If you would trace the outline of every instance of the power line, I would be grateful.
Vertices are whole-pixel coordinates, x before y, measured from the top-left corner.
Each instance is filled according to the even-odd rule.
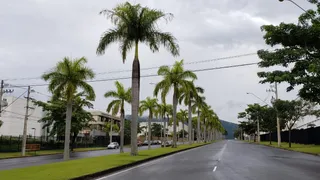
[[[25,114],[22,114],[10,111],[4,110],[4,112],[6,112],[11,113],[16,115],[25,116]],[[42,119],[40,118],[42,117],[32,116],[32,112],[29,116],[28,114],[28,117],[32,117]],[[24,118],[24,117],[23,116],[23,118]]]
[[[230,56],[223,57],[210,59],[198,61],[194,61],[183,63],[186,65],[197,64],[210,62],[215,61],[219,61],[224,60],[237,58],[250,56],[257,55],[257,53],[248,53],[246,54],[242,54],[238,55]],[[111,71],[96,73],[96,75],[110,74],[115,73],[130,72],[133,70],[129,69],[125,69],[127,70],[121,70]],[[6,81],[26,80],[30,80],[41,79],[41,77],[29,77],[25,78],[19,78],[3,79]],[[142,71],[147,70],[157,69],[161,66],[155,66],[153,67],[143,68],[139,69]],[[170,66],[174,66],[172,65],[167,65]],[[16,86],[11,86],[14,87]]]
[[[249,63],[233,65],[225,66],[216,67],[208,68],[199,69],[191,70],[193,72],[198,72],[207,71],[216,70],[232,68],[241,67],[250,66],[258,64],[259,63],[255,62],[253,63]],[[107,81],[122,80],[129,79],[133,78],[130,76],[126,76],[128,77],[121,77],[113,78],[103,79],[89,80],[85,82],[103,82]],[[153,77],[160,76],[157,74],[150,74],[148,75],[143,75],[139,76],[142,78]],[[35,84],[31,85],[30,86],[34,87],[45,86],[50,85],[47,83],[43,84]],[[16,85],[16,87],[25,87],[29,86],[29,85]]]
[[[14,100],[3,109],[2,111],[6,110],[6,109],[14,103],[28,91],[26,91],[23,93]]]

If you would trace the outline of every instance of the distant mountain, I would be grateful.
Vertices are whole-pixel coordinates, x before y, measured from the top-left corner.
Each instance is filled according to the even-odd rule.
[[[222,124],[222,125],[226,130],[228,133],[229,134],[225,137],[228,139],[234,139],[233,132],[234,134],[234,130],[238,128],[238,125],[234,123],[222,120],[220,120]]]
[[[220,120],[222,124],[222,125],[226,130],[228,133],[229,134],[225,137],[228,139],[234,139],[233,133],[236,128],[237,130],[238,125],[234,123],[222,120]],[[147,116],[141,116],[143,117],[138,117],[138,122],[146,122],[148,118]],[[154,118],[150,121],[153,122],[160,122],[162,121],[156,118]],[[131,120],[131,115],[126,115],[125,119],[130,120]]]

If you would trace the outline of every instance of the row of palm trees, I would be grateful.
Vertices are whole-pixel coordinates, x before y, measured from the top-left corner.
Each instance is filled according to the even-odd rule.
[[[132,82],[131,89],[127,89],[120,93],[121,99],[113,93],[106,93],[106,97],[111,97],[115,96],[116,98],[108,108],[115,112],[120,109],[122,119],[124,118],[124,112],[123,107],[125,102],[131,103],[131,137],[137,137],[137,123],[139,110],[140,96],[140,73],[139,50],[139,43],[143,43],[147,45],[152,52],[158,52],[160,46],[164,46],[173,56],[179,56],[179,47],[176,39],[170,32],[162,32],[157,24],[162,19],[168,21],[172,19],[174,15],[159,10],[141,6],[140,4],[131,4],[128,2],[118,5],[110,10],[107,9],[100,12],[110,20],[114,26],[103,33],[99,42],[96,53],[99,55],[103,55],[108,46],[113,43],[119,43],[123,62],[127,59],[127,52],[134,48],[134,58],[132,68]],[[72,110],[72,105],[76,92],[80,90],[84,92],[88,100],[95,100],[95,94],[92,87],[86,81],[92,79],[96,76],[92,70],[83,65],[87,62],[86,58],[74,59],[74,60],[67,58],[57,64],[55,68],[43,75],[43,79],[50,82],[48,88],[55,96],[67,98],[68,104],[66,114],[65,142],[64,151],[64,159],[69,159],[69,153],[70,133]],[[197,136],[200,140],[200,120],[203,108],[208,107],[204,102],[204,97],[196,95],[202,91],[192,86],[193,82],[196,78],[196,75],[190,71],[184,71],[183,66],[183,61],[177,62],[171,70],[168,66],[163,66],[158,70],[158,74],[164,77],[162,81],[157,84],[154,91],[156,97],[159,93],[163,101],[171,89],[173,90],[173,104],[172,112],[174,135],[173,133],[174,143],[173,143],[176,148],[176,116],[179,97],[184,96],[183,101],[187,103],[188,109],[188,124],[190,129],[192,122],[191,112],[192,107],[196,107],[196,111],[198,116],[197,129]],[[135,156],[138,152],[137,143],[137,138],[131,138],[131,155]],[[120,132],[123,145],[124,122],[122,120]],[[192,92],[180,91],[183,89],[192,89]],[[162,112],[160,116],[165,116]],[[128,98],[131,93],[131,99]]]

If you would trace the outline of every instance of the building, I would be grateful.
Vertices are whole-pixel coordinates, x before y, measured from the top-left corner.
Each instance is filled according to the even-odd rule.
[[[3,122],[2,126],[0,128],[0,137],[1,135],[8,136],[18,136],[23,134],[24,121],[26,110],[26,106],[27,100],[24,98],[18,98],[11,96],[7,96],[9,97],[3,97],[3,102],[7,103],[3,103],[4,107],[2,107],[1,119]],[[30,108],[29,109],[29,115],[27,123],[27,135],[34,136],[40,136],[44,135],[44,130],[42,129],[43,125],[43,123],[39,123],[38,120],[39,120],[43,117],[44,113],[42,110],[42,108],[35,105],[30,101],[29,104]]]
[[[104,128],[106,123],[109,122],[116,123],[120,128],[120,118],[118,117],[113,116],[105,112],[97,110],[88,111],[92,114],[93,118],[93,119],[90,123],[89,121],[90,128],[88,128],[84,129],[81,133],[81,135],[98,136],[106,136],[106,132],[104,132],[103,128]],[[113,136],[117,136],[120,134],[117,132],[113,132]]]

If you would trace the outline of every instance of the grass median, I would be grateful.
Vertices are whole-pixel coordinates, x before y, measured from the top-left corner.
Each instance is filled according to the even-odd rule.
[[[294,151],[306,153],[317,155],[320,155],[320,145],[309,145],[301,144],[291,143],[292,148],[289,148],[289,143],[285,142],[281,142],[281,147],[279,148],[284,149]],[[260,144],[274,147],[278,148],[277,142],[272,142],[271,146],[269,143],[269,141],[262,141],[264,142],[260,142]]]
[[[63,153],[63,149],[58,149],[60,150],[42,150],[34,152],[35,151],[26,152],[26,156],[28,157],[33,156],[48,155],[57,154],[61,154]],[[0,159],[11,158],[17,158],[21,157],[21,152],[17,152],[3,153],[1,151],[0,155]],[[83,152],[99,150],[104,150],[107,148],[105,147],[95,147],[93,148],[78,148],[74,149],[74,152]]]
[[[0,171],[0,175],[1,179],[20,180],[20,179],[27,180],[36,180],[40,179],[53,180],[65,180],[99,172],[112,168],[128,164],[158,156],[182,150],[204,145],[202,142],[201,144],[185,145],[179,145],[178,148],[170,148],[170,147],[139,151],[139,156],[132,156],[128,153],[119,154],[115,154],[97,157],[87,158],[62,162],[24,168],[20,168],[16,169]]]

